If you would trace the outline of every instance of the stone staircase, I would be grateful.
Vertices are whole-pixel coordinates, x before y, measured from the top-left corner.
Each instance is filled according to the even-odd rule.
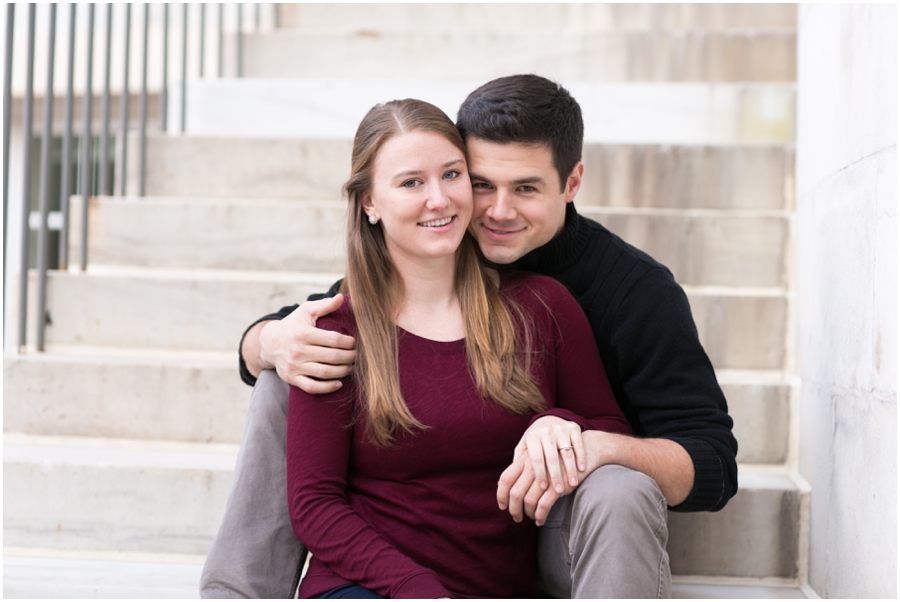
[[[236,350],[243,328],[258,316],[326,289],[344,271],[342,183],[348,174],[350,141],[359,119],[374,102],[415,95],[440,105],[452,118],[464,95],[489,78],[517,72],[536,72],[562,81],[582,104],[586,120],[585,185],[575,202],[580,210],[668,265],[687,291],[701,338],[725,391],[739,444],[740,491],[721,513],[670,514],[670,559],[678,597],[814,597],[805,582],[809,489],[795,471],[796,393],[789,342],[791,290],[789,259],[792,203],[796,8],[776,5],[345,5],[279,5],[279,29],[245,37],[244,78],[189,82],[187,135],[148,137],[147,197],[97,197],[90,204],[87,272],[50,272],[46,353],[6,354],[4,365],[4,594],[13,597],[196,597],[200,567],[222,516],[250,390],[237,379]],[[226,39],[226,66],[235,44]]]

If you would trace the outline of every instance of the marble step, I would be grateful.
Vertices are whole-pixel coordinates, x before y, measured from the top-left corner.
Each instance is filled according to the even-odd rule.
[[[511,30],[532,32],[563,29],[567,31],[592,32],[647,30],[699,30],[737,28],[795,28],[797,23],[797,6],[782,4],[573,4],[568,3],[538,4],[327,4],[283,3],[277,5],[276,23],[280,28],[306,31],[365,32],[412,32],[425,30],[450,33],[460,30],[499,33]]]
[[[256,319],[281,307],[305,300],[310,294],[325,292],[341,275],[329,273],[260,272],[123,268],[93,265],[87,272],[49,272],[47,304],[50,322],[45,331],[48,345],[86,345],[112,347],[143,347],[191,350],[234,351],[246,326]],[[700,338],[715,368],[784,370],[788,296],[781,288],[767,288],[686,286],[685,290],[691,305]],[[29,313],[28,337],[36,329],[33,312]],[[36,299],[33,289],[28,298]]]
[[[379,79],[490,79],[514,73],[536,73],[554,80],[595,82],[654,81],[693,82],[796,81],[796,30],[791,28],[764,29],[620,31],[581,31],[564,28],[517,30],[512,28],[491,32],[464,29],[436,32],[423,28],[413,31],[341,31],[284,29],[243,35],[243,76],[253,78],[306,78],[335,77],[364,80]],[[230,35],[225,41],[223,52],[226,78],[237,74],[236,38]],[[284,60],[289,55],[297,60]]]
[[[576,199],[578,206],[595,206],[761,210],[780,211],[793,209],[794,150],[789,147],[774,145],[615,144],[587,143],[583,151],[585,170],[582,189]],[[342,198],[341,188],[349,176],[351,139],[289,139],[228,137],[169,137],[152,135],[147,138],[146,195],[150,197],[194,197],[207,198],[336,200]],[[137,196],[137,159],[129,167],[129,195]]]
[[[92,599],[97,598],[136,599],[186,599],[199,598],[199,582],[204,556],[198,555],[103,553],[30,548],[5,548],[3,562],[3,594],[5,598],[73,598]]]
[[[43,437],[13,433],[4,433],[4,546],[62,549],[205,555],[224,512],[237,446],[86,438]],[[669,552],[673,574],[727,577],[797,579],[800,524],[809,493],[784,470],[777,467],[748,468],[742,465],[740,474],[741,490],[722,512],[671,516]]]
[[[347,205],[345,201],[295,202],[283,200],[142,198],[98,197],[89,204],[89,261],[95,264],[143,267],[343,272],[346,265],[345,238]],[[785,259],[790,217],[784,212],[608,208],[587,206],[579,210],[584,216],[594,219],[670,268],[679,283],[694,285],[758,286],[783,286],[785,279]],[[81,197],[72,197],[72,232],[80,232]],[[70,237],[70,257],[80,257],[80,237]]]
[[[199,598],[199,584],[202,567],[202,556],[195,561],[172,555],[137,555],[121,553],[105,555],[87,553],[65,554],[55,550],[20,548],[5,549],[3,565],[4,577],[4,598],[180,598],[184,599]],[[675,576],[672,589],[673,599],[766,599],[819,597],[807,595],[808,588],[793,585],[720,578],[712,580]]]
[[[146,349],[73,347],[51,348],[45,353],[8,354],[4,361],[5,402],[3,412],[4,428],[11,431],[50,436],[102,437],[193,442],[240,443],[251,391],[238,377],[236,352],[207,353]],[[769,464],[783,463],[787,458],[792,384],[781,372],[763,371],[719,370],[718,377],[735,423],[734,432],[739,442],[738,462]]]
[[[660,144],[790,143],[794,140],[796,85],[790,82],[688,83],[631,82],[627,83],[592,83],[574,79],[560,80],[582,107],[586,142]],[[484,79],[447,80],[408,79],[341,79],[331,73],[320,79],[288,79],[255,78],[189,79],[186,103],[186,135],[193,136],[276,138],[337,138],[352,139],[362,118],[373,105],[398,98],[420,98],[437,106],[453,119],[466,96],[484,83]],[[181,115],[181,88],[171,88],[168,107],[171,115]]]

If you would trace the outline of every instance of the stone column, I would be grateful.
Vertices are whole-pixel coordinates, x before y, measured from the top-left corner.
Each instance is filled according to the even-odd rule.
[[[828,5],[800,5],[798,35],[798,114],[795,223],[796,347],[801,386],[799,469],[811,485],[809,579],[810,585],[823,597],[896,597],[897,373],[896,303],[897,255],[896,239],[897,173],[897,5]]]

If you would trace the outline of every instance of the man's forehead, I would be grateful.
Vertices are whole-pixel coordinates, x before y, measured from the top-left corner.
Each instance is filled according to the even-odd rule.
[[[467,143],[469,168],[473,175],[488,177],[490,172],[501,170],[505,172],[517,172],[516,177],[528,177],[525,172],[534,172],[533,176],[538,176],[540,172],[549,170],[554,171],[551,151],[547,145],[539,143],[522,143],[518,142],[504,143],[498,143],[477,139],[468,138]]]

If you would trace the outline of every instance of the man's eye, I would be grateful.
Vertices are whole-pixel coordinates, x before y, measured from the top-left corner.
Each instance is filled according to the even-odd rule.
[[[531,193],[536,191],[536,188],[535,188],[531,186],[523,186],[518,189],[522,192],[527,193]]]
[[[471,186],[475,189],[486,190],[490,188],[489,185],[483,182],[473,182]]]

